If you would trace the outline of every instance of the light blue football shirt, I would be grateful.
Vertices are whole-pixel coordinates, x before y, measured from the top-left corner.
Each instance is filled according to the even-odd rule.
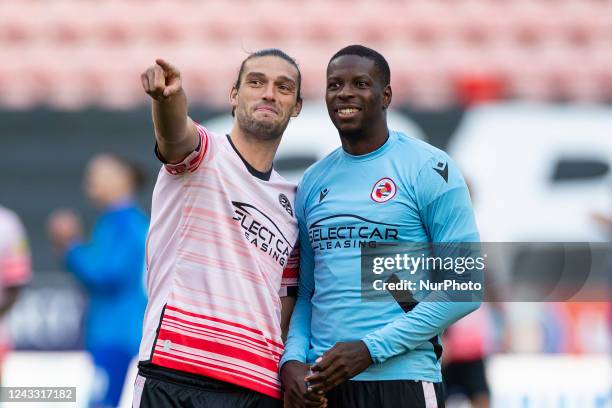
[[[456,165],[446,153],[424,142],[392,130],[385,144],[373,152],[359,156],[353,156],[339,148],[307,170],[298,188],[295,205],[300,231],[300,272],[298,298],[291,322],[289,334],[281,364],[290,360],[312,363],[337,342],[362,340],[367,345],[374,363],[353,380],[382,380],[405,379],[438,382],[442,380],[439,358],[435,350],[440,344],[439,336],[446,327],[478,307],[480,302],[422,302],[406,313],[396,302],[365,302],[362,297],[360,248],[372,241],[379,242],[479,242],[479,237],[466,184]]]

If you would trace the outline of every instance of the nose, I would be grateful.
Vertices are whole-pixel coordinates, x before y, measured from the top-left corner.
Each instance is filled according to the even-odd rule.
[[[354,96],[354,93],[351,86],[345,85],[344,84],[337,94],[337,97],[341,99],[348,99]]]
[[[275,99],[276,89],[273,83],[269,82],[270,83],[267,83],[264,89],[264,92],[262,96],[262,99],[269,101],[274,101]]]

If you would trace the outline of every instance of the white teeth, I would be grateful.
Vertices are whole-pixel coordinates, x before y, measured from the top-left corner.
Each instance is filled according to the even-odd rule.
[[[358,109],[352,108],[342,108],[344,109],[339,109],[339,113],[348,115],[354,113],[358,111]]]

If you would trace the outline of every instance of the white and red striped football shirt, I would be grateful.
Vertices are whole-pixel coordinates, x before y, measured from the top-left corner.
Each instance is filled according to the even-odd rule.
[[[252,175],[227,137],[214,135],[199,125],[200,147],[179,164],[162,166],[152,198],[152,218],[147,244],[147,288],[149,297],[139,358],[155,365],[209,377],[244,387],[280,399],[280,382],[278,376],[278,362],[283,351],[280,323],[281,309],[280,297],[297,284],[297,223],[293,211],[295,187],[273,171],[267,181]]]
[[[29,249],[24,228],[15,212],[0,206],[0,281],[2,287],[21,286],[28,282],[31,276],[31,263]]]
[[[31,261],[29,248],[24,227],[16,214],[12,211],[0,206],[0,303],[5,295],[4,288],[26,285],[31,278]],[[4,318],[0,318],[0,359],[9,348],[11,343],[7,325]]]

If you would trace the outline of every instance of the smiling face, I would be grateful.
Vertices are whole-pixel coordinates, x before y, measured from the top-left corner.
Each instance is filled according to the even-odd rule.
[[[235,110],[236,120],[241,130],[262,140],[269,140],[281,137],[288,124],[290,118],[298,115],[301,108],[301,103],[298,99],[299,74],[296,67],[278,56],[264,56],[251,58],[245,62],[244,69],[240,77],[239,87],[233,87],[230,96],[230,101]]]
[[[343,55],[330,61],[327,70],[326,102],[329,115],[333,123],[341,135],[347,137],[356,134],[364,134],[367,129],[385,122],[386,118],[385,110],[389,105],[391,98],[391,93],[389,85],[384,85],[373,59],[354,55]]]

